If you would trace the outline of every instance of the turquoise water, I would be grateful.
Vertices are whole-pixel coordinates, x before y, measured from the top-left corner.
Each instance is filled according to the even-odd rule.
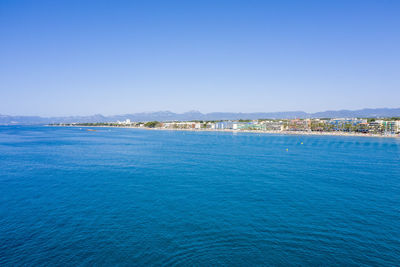
[[[374,265],[399,266],[400,259],[400,140],[384,138],[267,135],[246,133],[184,132],[107,128],[100,128],[94,133],[83,128],[10,126],[0,126],[0,266],[23,265],[73,266],[82,265],[133,265],[140,266],[163,265],[236,265],[241,266],[264,265]]]

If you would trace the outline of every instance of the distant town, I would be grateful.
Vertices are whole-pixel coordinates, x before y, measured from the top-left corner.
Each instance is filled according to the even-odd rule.
[[[255,132],[299,134],[325,134],[356,135],[377,136],[400,137],[400,117],[394,117],[385,119],[367,118],[343,118],[309,119],[285,119],[275,120],[271,119],[243,120],[200,121],[174,121],[162,122],[158,121],[138,122],[133,122],[128,119],[123,121],[91,123],[73,123],[49,124],[55,126],[74,126],[97,127],[126,127],[150,129],[181,130],[190,130],[199,131],[203,130],[216,131],[236,131]]]

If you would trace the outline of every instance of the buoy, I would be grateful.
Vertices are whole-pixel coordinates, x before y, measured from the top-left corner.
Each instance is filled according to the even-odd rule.
[[[288,151],[288,148],[286,148],[286,151]]]
[[[300,143],[303,145],[303,142]]]

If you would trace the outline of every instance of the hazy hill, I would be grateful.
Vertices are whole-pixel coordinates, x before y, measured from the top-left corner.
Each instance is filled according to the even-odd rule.
[[[307,113],[302,111],[274,112],[242,113],[218,112],[208,113],[204,114],[198,111],[191,111],[183,113],[175,113],[168,111],[164,111],[140,113],[129,114],[110,116],[104,116],[100,114],[89,116],[76,116],[54,117],[24,116],[16,116],[0,115],[0,124],[37,124],[60,123],[65,123],[100,122],[110,122],[120,120],[120,121],[128,119],[132,121],[170,121],[174,120],[178,121],[191,120],[225,120],[248,119],[280,119],[303,118],[321,118],[364,117],[378,118],[381,117],[400,117],[400,108],[379,108],[377,109],[345,110],[333,111],[328,111],[313,113]]]

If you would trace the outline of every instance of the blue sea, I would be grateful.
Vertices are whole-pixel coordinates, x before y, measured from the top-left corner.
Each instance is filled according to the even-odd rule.
[[[386,138],[323,136],[294,136],[247,133],[166,131],[111,128],[97,128],[93,131],[77,127],[16,126],[0,126],[0,266],[210,266],[400,266],[400,139]]]

